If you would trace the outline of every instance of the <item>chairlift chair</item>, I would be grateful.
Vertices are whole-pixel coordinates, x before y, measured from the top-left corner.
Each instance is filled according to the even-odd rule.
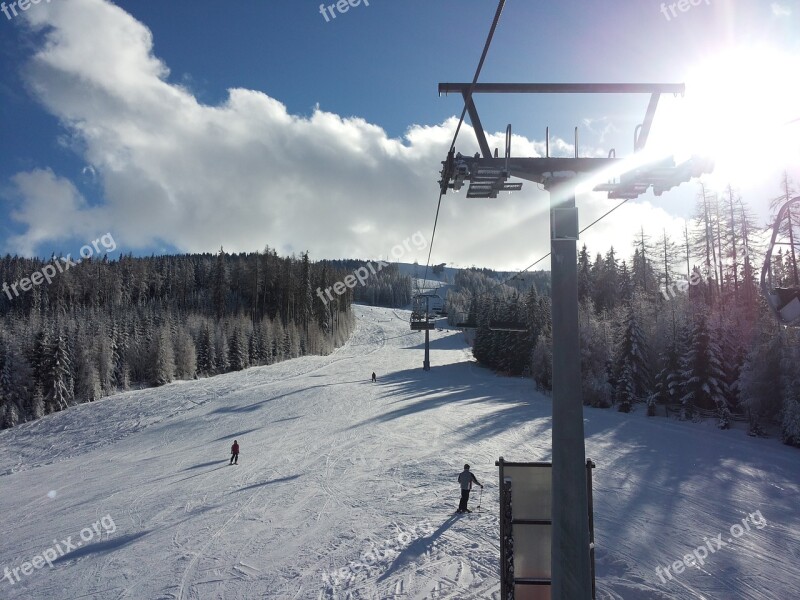
[[[424,294],[416,294],[413,300],[413,307],[410,319],[410,326],[412,331],[423,331],[435,329],[435,321],[431,320],[430,316],[428,299],[430,295]]]
[[[418,313],[412,312],[410,323],[411,331],[416,331],[435,330],[435,321],[429,320],[425,313]]]
[[[777,245],[792,245],[792,242],[778,241],[784,222],[788,222],[788,226],[791,230],[791,208],[795,205],[800,205],[800,195],[787,201],[779,211],[774,224],[769,246],[767,250],[761,276],[761,289],[771,310],[780,324],[787,326],[800,327],[800,283],[795,275],[792,279],[793,285],[782,285],[773,274],[772,254]],[[800,241],[794,241],[794,247],[800,246]]]

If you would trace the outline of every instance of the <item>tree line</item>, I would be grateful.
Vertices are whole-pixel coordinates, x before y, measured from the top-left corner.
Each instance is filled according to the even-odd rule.
[[[229,372],[311,354],[327,354],[347,340],[353,328],[352,289],[327,304],[317,300],[311,292],[318,287],[324,289],[348,275],[341,267],[324,261],[312,264],[307,252],[298,257],[280,257],[268,247],[264,252],[232,254],[226,252],[172,256],[102,258],[86,260],[55,277],[51,284],[38,286],[17,297],[0,296],[0,427],[5,428],[84,402],[91,402],[118,391]],[[0,260],[0,276],[4,282],[15,282],[41,269],[46,261],[9,255]]]
[[[387,264],[382,261],[363,261],[348,259],[325,261],[330,265],[342,271],[352,273],[360,269],[369,274],[366,278],[353,287],[353,301],[372,306],[380,306],[392,308],[400,308],[408,306],[411,302],[412,296],[412,277],[402,274],[397,264]],[[372,269],[366,269],[364,265],[371,265]],[[371,274],[373,268],[376,272]]]
[[[684,419],[715,415],[721,428],[729,428],[732,418],[748,419],[753,435],[775,427],[786,443],[800,445],[800,337],[797,330],[784,328],[774,320],[760,292],[758,281],[764,249],[759,245],[764,229],[756,223],[748,206],[731,186],[719,194],[700,184],[695,213],[677,240],[664,231],[654,239],[641,229],[635,234],[632,257],[620,260],[613,247],[593,258],[584,244],[578,255],[578,291],[580,310],[581,375],[584,404],[600,407],[616,407],[625,413],[641,403],[652,416],[670,407]],[[489,276],[471,273],[453,297],[456,305],[469,306],[467,321],[476,326],[473,353],[482,364],[511,375],[529,375],[540,390],[552,389],[552,346],[549,298],[533,285],[526,292],[495,284]],[[797,257],[793,241],[773,255],[772,271],[779,285],[797,286]],[[796,192],[786,173],[771,206],[774,212]],[[791,215],[784,225],[783,238],[792,240],[800,223],[800,215]],[[518,322],[526,328],[524,332],[496,331],[489,326],[498,322]]]

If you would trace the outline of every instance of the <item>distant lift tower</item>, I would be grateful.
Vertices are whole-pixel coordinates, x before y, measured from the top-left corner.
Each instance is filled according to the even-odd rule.
[[[442,299],[436,293],[421,293],[414,296],[412,312],[410,320],[411,331],[425,331],[425,350],[423,366],[425,371],[430,370],[429,331],[435,329],[435,323],[431,318],[430,300],[433,298]]]
[[[581,394],[576,245],[579,231],[575,189],[580,176],[615,167],[622,171],[618,181],[598,185],[594,190],[608,193],[609,198],[631,199],[642,195],[652,186],[655,196],[714,168],[709,161],[694,157],[678,165],[672,159],[642,166],[617,158],[613,149],[607,158],[579,157],[576,127],[574,157],[549,157],[549,131],[546,157],[511,158],[511,129],[506,130],[505,156],[492,155],[473,101],[473,94],[495,93],[556,94],[562,93],[651,94],[644,120],[634,133],[634,152],[645,147],[661,93],[684,94],[684,84],[585,84],[469,83],[440,83],[439,94],[459,93],[463,97],[481,152],[473,157],[464,157],[451,150],[443,164],[440,183],[442,194],[451,189],[457,191],[468,181],[467,198],[496,198],[499,191],[520,191],[522,183],[509,183],[508,178],[513,177],[542,184],[550,194],[553,366],[552,468],[552,561],[551,596],[552,600],[590,600],[592,596],[590,569],[590,545],[582,399]]]

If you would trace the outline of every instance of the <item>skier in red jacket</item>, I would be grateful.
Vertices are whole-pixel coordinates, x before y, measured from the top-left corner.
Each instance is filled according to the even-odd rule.
[[[237,439],[234,442],[231,448],[231,457],[229,465],[238,464],[239,447]]]

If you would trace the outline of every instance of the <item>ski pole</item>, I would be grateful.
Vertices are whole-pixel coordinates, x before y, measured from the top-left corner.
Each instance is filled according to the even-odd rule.
[[[478,511],[480,511],[481,506],[482,496],[483,486],[481,486],[481,489],[479,497]]]

